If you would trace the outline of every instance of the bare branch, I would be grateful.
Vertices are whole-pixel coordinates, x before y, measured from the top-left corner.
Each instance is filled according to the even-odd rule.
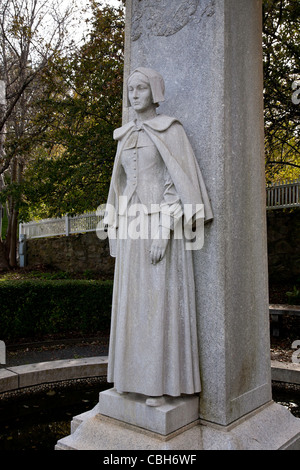
[[[14,109],[20,101],[24,93],[47,65],[53,56],[62,46],[64,39],[64,30],[71,13],[70,7],[64,13],[60,14],[57,6],[47,0],[0,0],[0,41],[2,52],[2,59],[0,59],[0,79],[2,74],[6,81],[7,89],[6,95],[8,102],[7,110],[4,116],[0,121],[0,133],[6,123],[10,118]],[[45,32],[48,28],[49,34],[46,38]]]
[[[281,161],[268,161],[268,164],[276,165],[280,165],[285,166],[285,165],[297,168],[300,168],[300,165],[294,164],[289,162]]]

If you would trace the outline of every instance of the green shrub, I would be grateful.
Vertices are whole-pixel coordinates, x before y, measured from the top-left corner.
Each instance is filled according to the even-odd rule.
[[[50,334],[72,332],[92,333],[109,327],[110,321],[113,281],[69,280],[36,281],[27,280],[23,281],[0,281],[0,339],[6,341],[18,338],[35,337]]]
[[[288,300],[289,303],[293,305],[300,305],[300,289],[295,286],[294,286],[292,291],[286,293]]]

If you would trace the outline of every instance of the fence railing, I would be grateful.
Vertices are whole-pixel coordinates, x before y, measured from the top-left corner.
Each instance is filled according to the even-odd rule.
[[[267,200],[267,210],[286,208],[300,207],[300,179],[296,180],[288,180],[284,182],[273,183],[267,186],[266,192]]]
[[[21,223],[19,226],[19,235],[25,235],[27,239],[48,237],[64,235],[67,236],[71,234],[80,233],[91,232],[104,229],[103,223],[104,211],[98,211],[96,212],[91,212],[76,216],[69,216],[67,215],[61,218],[47,219],[40,220],[27,223]]]

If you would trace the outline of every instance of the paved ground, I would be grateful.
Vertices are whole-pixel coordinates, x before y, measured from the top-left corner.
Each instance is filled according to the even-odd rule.
[[[100,337],[91,339],[87,338],[75,341],[73,340],[64,340],[53,342],[29,343],[16,346],[8,346],[6,353],[6,367],[10,367],[28,364],[65,359],[78,359],[87,357],[106,356],[108,355],[108,349],[109,337],[107,333],[105,333]]]

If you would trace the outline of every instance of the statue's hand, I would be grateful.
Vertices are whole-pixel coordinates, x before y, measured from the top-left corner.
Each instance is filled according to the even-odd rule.
[[[165,234],[166,230],[164,228],[163,230],[160,228],[159,238],[153,240],[151,247],[150,254],[150,259],[152,264],[156,264],[162,260],[165,255],[166,250],[168,245],[170,232],[166,233]]]
[[[154,240],[152,243],[150,253],[150,259],[152,264],[156,264],[162,260],[165,254],[167,246],[169,240],[168,239],[164,240],[160,239],[158,240]]]

